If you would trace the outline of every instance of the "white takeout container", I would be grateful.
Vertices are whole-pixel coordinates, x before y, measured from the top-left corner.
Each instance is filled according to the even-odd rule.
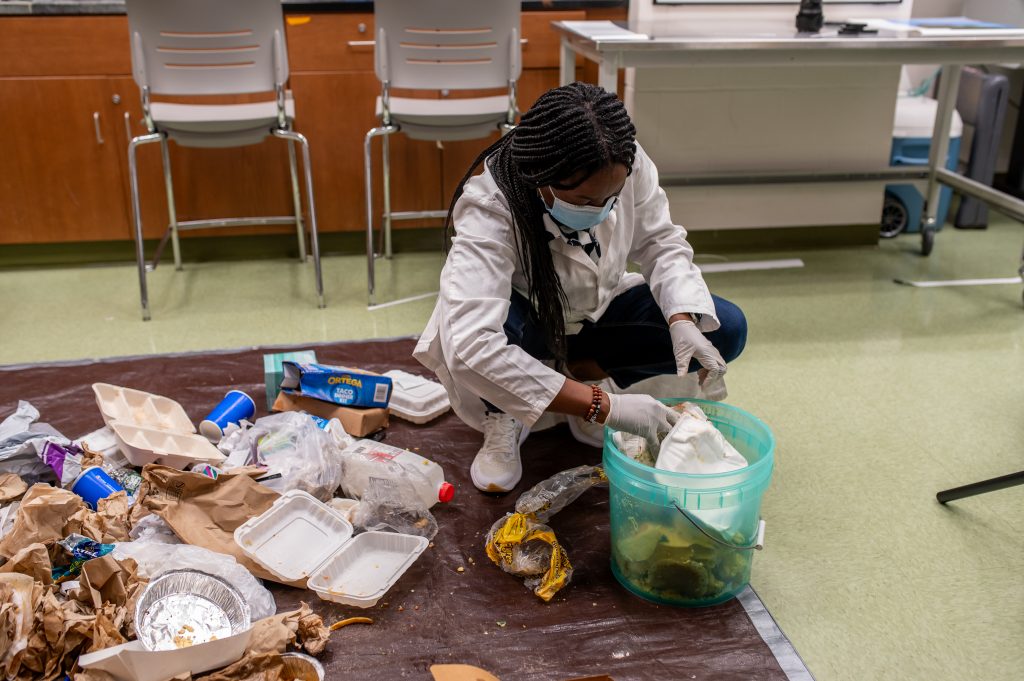
[[[428,546],[428,540],[423,537],[397,533],[369,531],[353,537],[353,526],[339,513],[302,490],[291,490],[283,495],[264,513],[247,521],[235,530],[234,539],[244,553],[264,567],[276,577],[286,582],[307,581],[307,586],[323,599],[362,608],[374,606]]]
[[[389,370],[384,375],[392,378],[392,392],[389,403],[389,409],[392,414],[410,422],[418,424],[426,423],[446,413],[450,408],[450,400],[444,387],[439,383],[411,373],[399,370]]]
[[[233,636],[184,648],[164,651],[148,651],[139,640],[133,641],[80,656],[78,662],[82,668],[105,671],[119,681],[165,681],[186,672],[197,674],[226,666],[241,659],[254,631],[250,628]]]
[[[113,420],[110,425],[125,457],[133,466],[143,466],[149,463],[157,463],[181,469],[196,463],[210,463],[215,465],[225,460],[225,455],[221,452],[203,436],[190,433],[179,433],[144,427]]]
[[[169,398],[137,390],[104,383],[93,383],[93,388],[97,404],[105,423],[109,426],[113,421],[168,431],[184,433],[193,433],[197,430],[179,403]]]

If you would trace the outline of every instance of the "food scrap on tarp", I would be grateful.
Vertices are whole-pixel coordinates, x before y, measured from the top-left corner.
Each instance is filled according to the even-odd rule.
[[[516,502],[516,512],[507,514],[490,528],[485,541],[485,549],[489,558],[506,572],[526,578],[525,585],[544,601],[548,601],[571,580],[572,566],[564,549],[558,541],[553,530],[545,523],[554,515],[574,501],[588,489],[595,486],[607,486],[607,479],[601,467],[585,465],[557,473],[523,493]]]

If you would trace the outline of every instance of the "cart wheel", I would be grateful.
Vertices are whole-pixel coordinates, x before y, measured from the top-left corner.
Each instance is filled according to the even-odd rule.
[[[881,238],[894,238],[906,229],[908,222],[908,214],[903,202],[890,194],[886,194],[884,201],[881,219],[880,234]]]
[[[923,256],[929,256],[933,250],[935,238],[935,231],[934,229],[923,226],[921,232],[921,252]]]

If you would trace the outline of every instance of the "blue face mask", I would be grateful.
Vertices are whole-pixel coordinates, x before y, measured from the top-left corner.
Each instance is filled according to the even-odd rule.
[[[552,190],[553,204],[550,208],[544,201],[545,208],[556,221],[572,229],[588,231],[602,222],[607,218],[615,204],[617,196],[610,197],[601,208],[587,205],[579,206],[566,202],[558,198]]]

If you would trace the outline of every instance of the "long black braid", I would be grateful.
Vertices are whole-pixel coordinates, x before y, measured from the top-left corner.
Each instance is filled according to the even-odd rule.
[[[483,151],[475,160],[455,190],[446,219],[446,235],[450,239],[454,230],[453,211],[466,183],[485,159],[495,181],[507,200],[512,213],[516,245],[528,285],[529,296],[551,352],[559,362],[565,362],[566,352],[564,310],[567,306],[567,299],[555,270],[542,217],[545,211],[537,190],[545,185],[567,190],[576,187],[601,168],[613,164],[622,164],[631,171],[635,156],[635,129],[622,102],[614,95],[595,85],[577,82],[545,92],[524,115],[515,129]]]

